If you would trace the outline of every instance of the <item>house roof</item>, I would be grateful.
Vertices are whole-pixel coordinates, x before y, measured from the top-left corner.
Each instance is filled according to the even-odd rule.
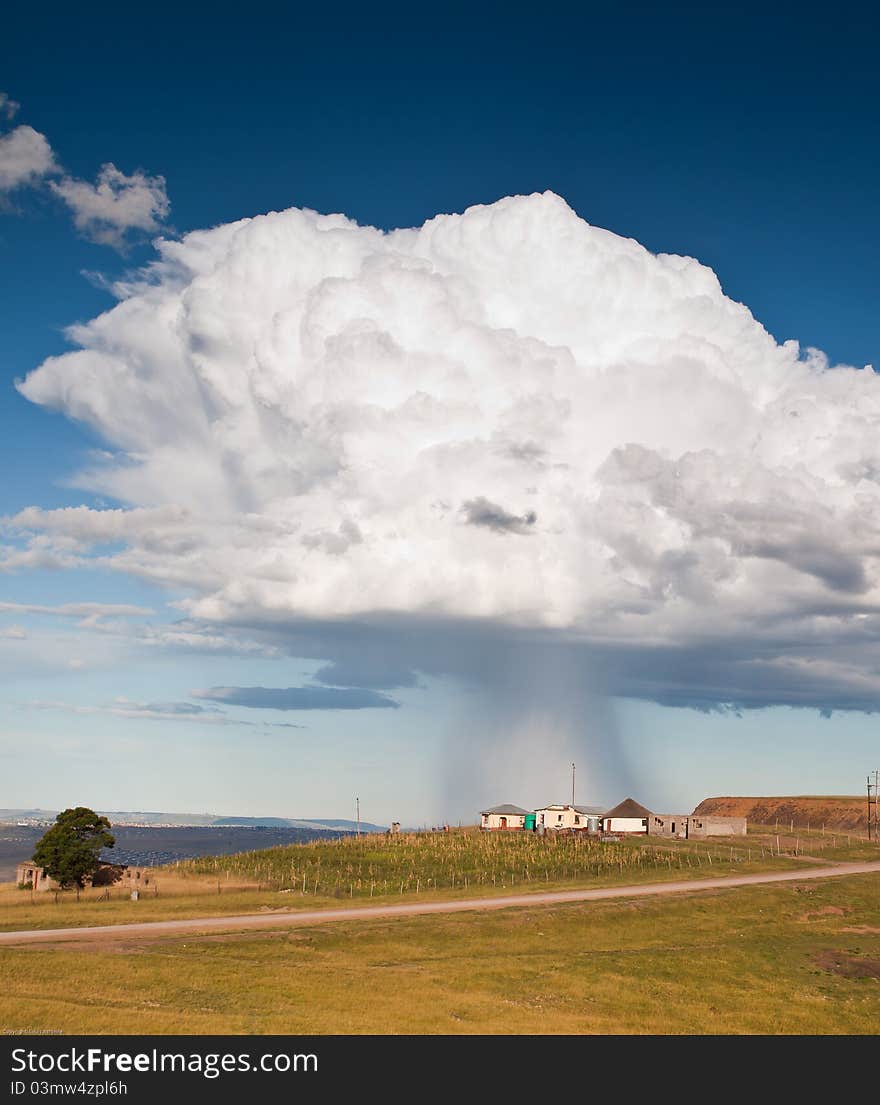
[[[628,797],[618,805],[604,814],[605,818],[617,817],[622,818],[643,818],[652,816],[652,812],[640,804],[630,797]]]
[[[573,809],[580,814],[591,815],[602,815],[604,812],[604,807],[563,804],[553,804],[542,807],[538,807],[536,812],[554,810],[560,810]]]
[[[530,811],[511,804],[503,804],[498,806],[481,811],[481,815],[491,814],[508,815],[527,815]]]

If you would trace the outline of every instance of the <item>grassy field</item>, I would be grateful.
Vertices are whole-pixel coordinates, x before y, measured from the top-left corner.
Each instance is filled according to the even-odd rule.
[[[32,894],[8,884],[0,888],[0,930],[109,924],[289,909],[330,907],[345,902],[360,904],[499,895],[527,891],[615,885],[786,869],[801,865],[794,852],[815,851],[813,840],[753,837],[718,840],[649,842],[644,837],[609,843],[567,836],[504,833],[488,834],[466,831],[443,834],[412,834],[393,838],[374,836],[288,846],[186,862],[152,871],[150,884],[135,903],[124,888],[83,891],[78,902],[74,892]],[[835,858],[845,858],[862,847],[857,840],[848,850],[844,837]],[[880,850],[872,845],[869,858],[880,858]]]
[[[369,1033],[666,1033],[874,1034],[880,1021],[880,880],[875,876],[848,876],[828,881],[735,889],[686,897],[512,909],[499,912],[317,925],[291,932],[195,937],[49,948],[38,946],[0,949],[0,1029],[109,1034],[127,1033],[344,1034]]]
[[[672,870],[699,869],[722,863],[749,863],[768,858],[770,848],[746,839],[683,842],[631,838],[609,843],[583,835],[486,832],[464,830],[442,833],[360,837],[187,861],[179,865],[179,871],[244,879],[281,889],[349,897],[418,893],[425,889],[481,891],[490,887],[527,889],[531,886],[620,877],[633,882],[657,870],[668,876]]]

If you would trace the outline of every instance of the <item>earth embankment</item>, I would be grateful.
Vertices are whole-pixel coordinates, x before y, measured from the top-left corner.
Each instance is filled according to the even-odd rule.
[[[721,796],[704,799],[693,812],[697,815],[732,817],[747,817],[749,825],[789,825],[793,822],[796,828],[819,828],[823,825],[830,829],[867,831],[867,796],[808,796],[749,797]]]

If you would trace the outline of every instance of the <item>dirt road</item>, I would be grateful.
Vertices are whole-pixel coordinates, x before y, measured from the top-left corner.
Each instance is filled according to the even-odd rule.
[[[680,893],[692,893],[749,886],[830,878],[854,874],[880,873],[880,861],[844,863],[801,870],[588,889],[512,895],[493,897],[339,909],[307,910],[199,918],[87,927],[0,932],[0,945],[15,945],[97,940],[105,943],[115,939],[158,938],[182,934],[231,933],[254,929],[277,929],[334,922],[499,909],[614,899],[651,897]]]

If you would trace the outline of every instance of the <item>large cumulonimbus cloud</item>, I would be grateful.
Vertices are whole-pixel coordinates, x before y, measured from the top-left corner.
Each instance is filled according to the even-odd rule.
[[[726,298],[713,271],[688,257],[652,254],[635,242],[586,224],[555,194],[511,198],[388,233],[306,210],[287,210],[158,243],[159,261],[120,289],[116,307],[69,333],[78,350],[47,360],[19,385],[26,398],[93,426],[113,450],[78,482],[126,504],[117,510],[25,510],[6,524],[15,537],[4,566],[96,560],[185,590],[188,617],[299,633],[305,625],[336,626],[338,648],[324,651],[356,683],[357,640],[347,642],[345,625],[388,626],[387,665],[402,686],[401,665],[453,671],[456,661],[436,641],[469,625],[485,641],[570,645],[605,689],[671,703],[756,706],[779,703],[871,710],[879,700],[880,384],[870,368],[830,367],[821,353],[774,340],[744,306]],[[383,686],[371,653],[371,684]]]

